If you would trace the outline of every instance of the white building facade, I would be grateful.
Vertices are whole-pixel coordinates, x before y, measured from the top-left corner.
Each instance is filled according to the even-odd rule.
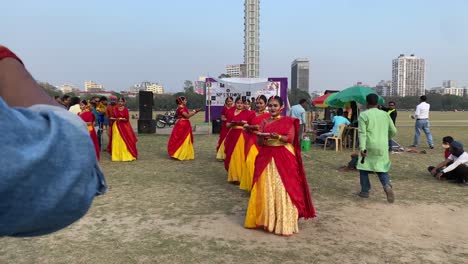
[[[151,83],[153,84],[146,85],[146,91],[150,91],[154,93],[152,94],[164,94],[164,89],[163,85],[161,85],[157,83]]]
[[[227,74],[231,77],[239,77],[241,78],[246,77],[246,65],[244,64],[235,64],[233,65],[227,65],[226,68],[226,74]]]
[[[246,64],[247,78],[259,78],[259,59],[260,55],[259,46],[259,34],[260,12],[260,0],[245,0],[244,5],[244,46],[244,64]]]
[[[85,91],[88,92],[99,92],[104,90],[104,86],[93,81],[85,81]]]
[[[396,96],[420,96],[425,94],[425,60],[421,58],[415,57],[414,54],[407,56],[401,54],[398,58],[394,59],[392,65],[392,88]]]

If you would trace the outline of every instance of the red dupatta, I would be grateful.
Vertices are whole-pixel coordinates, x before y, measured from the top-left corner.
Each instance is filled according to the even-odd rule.
[[[137,152],[136,145],[137,139],[131,126],[129,119],[129,113],[127,108],[125,107],[121,112],[116,105],[113,110],[113,117],[116,118],[125,118],[126,120],[127,121],[122,121],[114,120],[116,123],[120,134],[127,147],[128,151],[132,154],[133,157],[137,158],[138,154]]]
[[[312,201],[303,165],[298,137],[299,133],[299,119],[288,117],[287,116],[271,122],[263,121],[261,131],[267,133],[271,133],[275,132],[282,135],[290,134],[292,128],[294,132],[293,138],[289,138],[289,142],[293,144],[295,153],[293,154],[284,146],[262,146],[256,159],[253,184],[256,183],[273,157],[284,186],[292,202],[298,210],[299,217],[311,218],[316,216]]]

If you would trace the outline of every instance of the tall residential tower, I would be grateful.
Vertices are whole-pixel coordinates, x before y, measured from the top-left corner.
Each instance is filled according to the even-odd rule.
[[[244,32],[244,64],[246,64],[247,74],[248,78],[259,78],[259,28],[260,16],[259,12],[260,8],[260,0],[245,0],[244,7],[245,5],[244,12],[245,12],[244,19],[245,19],[244,24],[245,27]]]
[[[412,55],[406,56],[402,53],[399,57],[393,60],[392,69],[392,89],[394,93],[398,96],[420,96],[425,94],[425,59],[415,57],[413,53]]]

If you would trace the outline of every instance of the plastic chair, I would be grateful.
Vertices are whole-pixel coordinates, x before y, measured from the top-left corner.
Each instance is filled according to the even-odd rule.
[[[335,142],[335,148],[337,153],[339,149],[342,150],[343,150],[343,135],[346,125],[347,124],[341,124],[338,128],[338,134],[334,135],[335,136],[328,137],[325,139],[324,150],[326,150],[328,140],[334,140]]]

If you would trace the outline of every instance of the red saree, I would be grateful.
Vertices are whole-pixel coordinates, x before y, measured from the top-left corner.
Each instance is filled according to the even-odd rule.
[[[127,149],[134,158],[137,158],[138,154],[136,146],[137,139],[131,126],[130,122],[128,109],[125,106],[121,112],[118,106],[113,108],[112,117],[117,118],[125,118],[125,121],[121,121],[113,120],[116,124],[120,134],[127,147]],[[109,145],[112,151],[112,138],[110,138]]]
[[[182,113],[186,113],[189,114],[189,109],[185,106],[179,106],[176,112],[177,121],[173,129],[167,145],[167,150],[170,157],[178,159],[193,159],[193,137],[192,127],[190,121],[183,116]],[[180,150],[180,149],[184,147],[184,143],[188,137],[190,137],[190,141],[187,147],[192,149],[190,150],[181,150],[182,153],[180,157],[176,156],[176,152]]]
[[[221,123],[221,129],[219,138],[216,150],[218,151],[226,136],[229,130],[226,126],[226,120],[222,120]],[[233,110],[236,108],[234,107],[228,108],[225,106],[224,105],[221,115],[227,118],[228,114],[227,116],[228,111]]]
[[[259,147],[257,144],[257,135],[258,129],[249,129],[246,134],[247,137],[245,141],[245,167],[239,188],[243,190],[250,191],[252,187],[252,182],[254,171],[255,164],[255,160],[259,152]],[[263,120],[268,118],[272,115],[269,113],[264,113],[257,115],[256,111],[251,111],[249,121],[249,125],[253,125],[260,126]]]
[[[230,162],[234,150],[241,136],[242,136],[244,141],[247,137],[246,133],[241,125],[233,125],[226,136],[224,146],[225,144],[225,150],[226,158],[224,162],[226,171],[229,171]],[[249,121],[250,116],[249,111],[243,110],[235,116],[235,110],[230,114],[228,116],[227,123],[243,121]],[[243,175],[237,175],[239,178]],[[245,155],[243,159],[245,161]]]
[[[107,146],[107,152],[110,153],[111,153],[112,149],[112,129],[114,121],[115,120],[111,120],[111,117],[114,117],[114,108],[118,107],[119,106],[115,105],[110,104],[106,106],[106,114],[109,123],[107,127],[107,133],[109,138],[109,142]]]
[[[303,165],[300,149],[300,145],[298,137],[299,133],[299,120],[287,116],[270,122],[264,121],[261,130],[265,133],[271,133],[276,132],[282,135],[288,134],[288,140],[294,147],[294,154],[284,146],[262,146],[256,159],[254,172],[253,185],[256,184],[269,162],[274,159],[283,184],[292,202],[298,210],[299,217],[308,218],[312,218],[316,216],[314,206],[313,206]]]
[[[255,111],[252,111],[251,116],[249,119],[249,125],[256,125],[260,126],[262,124],[263,120],[271,117],[271,114],[267,112],[263,113],[259,115],[256,115]],[[247,156],[249,152],[251,147],[254,146],[258,148],[257,141],[257,136],[255,132],[256,132],[254,129],[253,131],[249,131],[247,134],[248,138],[246,140],[245,151],[245,155]]]
[[[82,112],[80,115],[81,119],[87,123],[91,123],[92,124],[87,124],[88,129],[91,139],[93,142],[96,153],[97,159],[100,160],[100,153],[98,141],[95,129],[94,128],[93,124],[95,121],[95,117],[93,113],[88,111],[86,112]]]

